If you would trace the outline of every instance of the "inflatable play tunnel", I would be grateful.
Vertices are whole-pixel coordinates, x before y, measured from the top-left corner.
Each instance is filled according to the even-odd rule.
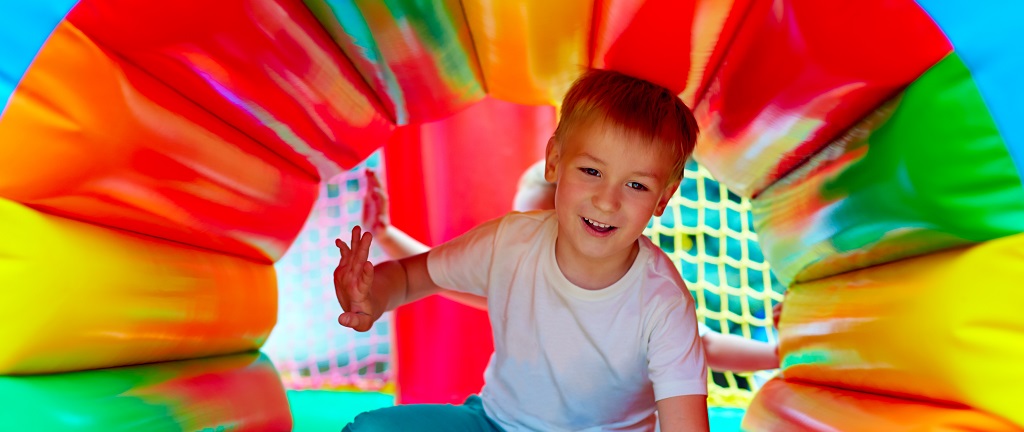
[[[1024,320],[1016,313],[1024,267],[1024,124],[1021,40],[1022,5],[921,0],[814,1],[810,0],[582,0],[509,2],[493,0],[248,0],[145,2],[122,0],[41,0],[3,5],[0,17],[0,356],[0,406],[41,409],[57,429],[83,420],[131,425],[125,418],[69,415],[76,412],[154,415],[140,407],[162,406],[166,423],[184,428],[288,429],[288,409],[272,365],[256,353],[276,323],[277,297],[274,264],[291,245],[314,204],[321,183],[384,147],[395,224],[429,244],[441,242],[507,210],[518,174],[537,158],[555,123],[554,106],[580,71],[588,67],[618,70],[665,85],[693,107],[703,134],[694,158],[730,190],[750,199],[764,256],[789,290],[780,327],[783,376],[768,383],[753,401],[743,426],[751,430],[1013,430],[1024,427],[1019,394],[1024,385]],[[398,397],[401,402],[449,401],[479,390],[482,369],[491,350],[485,316],[430,299],[397,312]],[[220,398],[238,402],[230,409],[203,402]],[[515,133],[491,134],[496,125],[511,126]]]

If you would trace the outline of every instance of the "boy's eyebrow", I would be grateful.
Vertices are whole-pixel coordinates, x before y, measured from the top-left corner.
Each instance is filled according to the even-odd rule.
[[[655,174],[643,171],[635,171],[631,173],[635,176],[648,178],[656,180],[660,177]],[[603,160],[595,156],[585,152],[580,154],[580,156],[586,158],[590,159],[595,162],[602,165],[607,165]]]

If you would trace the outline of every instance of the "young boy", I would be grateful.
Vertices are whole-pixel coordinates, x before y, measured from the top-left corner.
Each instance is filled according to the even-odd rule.
[[[779,368],[778,345],[774,343],[748,339],[741,336],[716,332],[698,321],[698,332],[704,348],[708,367],[716,371],[747,372]],[[362,215],[366,231],[372,234],[376,244],[392,259],[400,259],[426,252],[430,249],[390,223],[388,212],[388,197],[383,187],[372,170],[366,170],[367,190]],[[545,160],[541,160],[524,171],[518,184],[512,207],[514,211],[550,210],[554,208],[554,196],[555,184],[544,179]],[[482,310],[487,310],[487,299],[481,296],[443,289],[441,295],[451,300]],[[777,321],[781,303],[774,308],[773,321]]]
[[[684,163],[693,150],[698,127],[691,113],[672,92],[662,87],[614,72],[591,70],[574,83],[564,99],[559,126],[546,147],[545,179],[556,184],[554,211],[512,213],[482,225],[423,254],[374,266],[366,261],[372,236],[355,227],[350,245],[337,240],[343,258],[335,272],[335,289],[344,312],[338,323],[365,332],[383,312],[441,291],[442,287],[486,297],[495,348],[480,396],[470,396],[464,405],[414,405],[393,407],[362,414],[345,429],[351,431],[516,430],[599,430],[650,431],[655,427],[655,408],[664,431],[707,431],[706,368],[703,349],[698,337],[693,302],[671,260],[641,234],[651,216],[661,214],[681,181]]]

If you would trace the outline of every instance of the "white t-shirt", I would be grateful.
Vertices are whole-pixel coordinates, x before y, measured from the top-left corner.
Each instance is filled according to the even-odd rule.
[[[640,237],[640,249],[632,266],[620,280],[602,290],[586,290],[569,282],[559,269],[553,252],[558,224],[553,211],[513,213],[480,226],[430,252],[427,265],[432,280],[440,286],[487,297],[489,316],[493,331],[495,351],[485,373],[485,385],[480,395],[487,415],[508,431],[531,430],[556,431],[650,431],[655,427],[655,401],[674,396],[707,394],[707,373],[703,348],[698,337],[693,301],[671,260],[645,237]]]

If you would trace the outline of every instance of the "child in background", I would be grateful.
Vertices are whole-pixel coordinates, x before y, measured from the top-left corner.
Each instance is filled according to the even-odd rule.
[[[366,332],[383,312],[447,289],[486,297],[496,350],[487,368],[482,394],[470,396],[463,405],[410,405],[391,407],[362,414],[344,429],[350,431],[472,430],[476,431],[561,430],[650,431],[659,417],[663,431],[708,431],[706,370],[703,346],[698,337],[693,301],[668,255],[641,235],[651,216],[661,215],[682,179],[684,163],[693,150],[698,128],[691,112],[672,91],[616,72],[591,70],[575,82],[565,97],[557,130],[547,145],[544,172],[546,180],[556,184],[553,211],[515,212],[486,223],[425,253],[373,266],[367,261],[372,235],[354,227],[350,244],[335,240],[343,255],[335,273],[335,289],[343,310],[339,324]]]
[[[748,339],[737,335],[714,332],[702,323],[698,323],[698,331],[704,347],[707,363],[712,370],[720,371],[747,372],[779,368],[777,344]],[[389,219],[387,194],[373,171],[367,170],[367,192],[363,208],[363,219],[367,231],[372,233],[377,244],[391,259],[401,259],[425,252],[431,249],[392,225]],[[513,204],[513,211],[549,210],[554,208],[554,198],[555,184],[548,182],[544,179],[544,161],[540,160],[525,171],[520,178]],[[469,306],[486,310],[487,306],[486,298],[462,292],[443,290],[439,295]]]

